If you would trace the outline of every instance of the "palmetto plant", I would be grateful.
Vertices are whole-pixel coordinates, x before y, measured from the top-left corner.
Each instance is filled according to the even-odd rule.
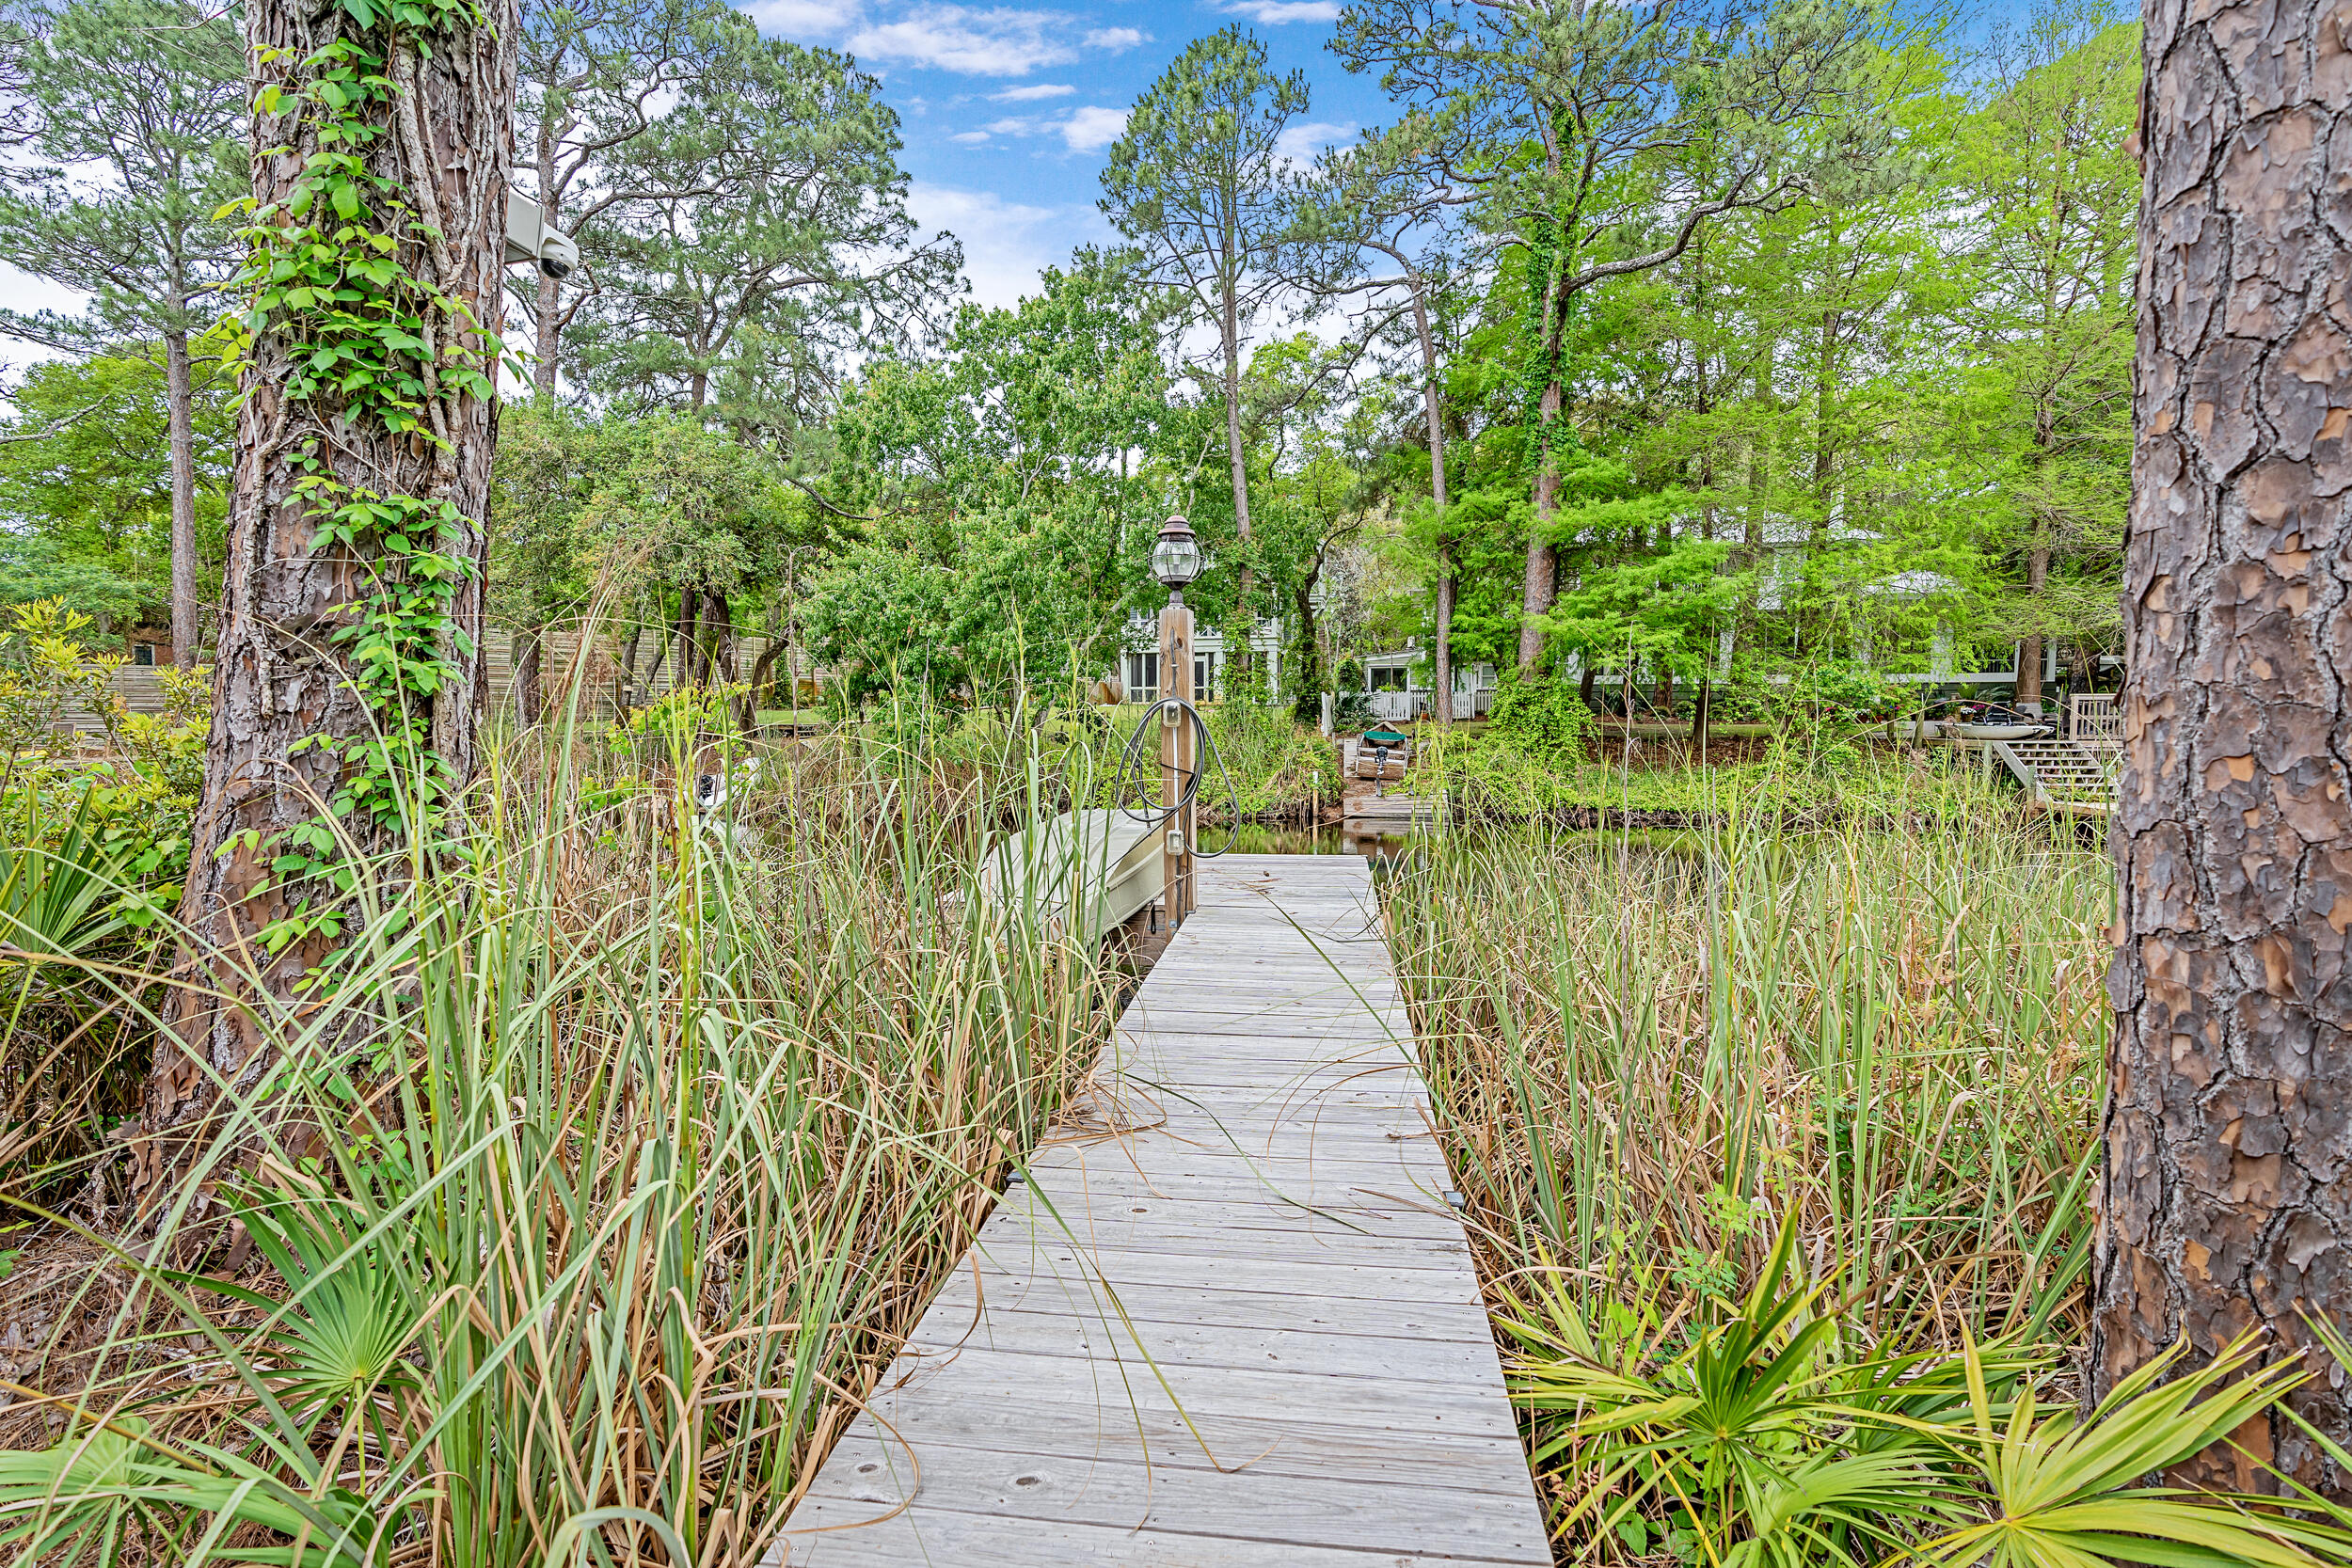
[[[1964,1342],[1959,1354],[1851,1344],[1824,1305],[1823,1287],[1792,1276],[1796,1226],[1785,1223],[1761,1276],[1738,1307],[1694,1325],[1623,1314],[1597,1331],[1563,1278],[1541,1279],[1526,1293],[1536,1311],[1502,1322],[1519,1349],[1510,1376],[1516,1400],[1533,1415],[1537,1464],[1573,1460],[1585,1491],[1557,1525],[1603,1551],[1610,1542],[1645,1541],[1655,1522],[1687,1537],[1685,1555],[1724,1568],[1809,1568],[1901,1561],[1993,1568],[2095,1568],[2099,1564],[2155,1563],[2170,1568],[2306,1568],[2352,1560],[2352,1532],[2288,1516],[2276,1497],[2225,1497],[2143,1485],[2143,1479],[2224,1437],[2309,1375],[2285,1365],[2249,1370],[2256,1347],[2242,1341],[2198,1371],[2160,1384],[2178,1359],[2169,1354],[2122,1384],[2087,1420],[2036,1399],[2035,1385],[2055,1371],[2055,1355],[2012,1342]]]
[[[1474,836],[1429,845],[1392,863],[1383,902],[1450,1163],[1466,1198],[1496,1319],[1518,1354],[1512,1375],[1564,1555],[1580,1561],[1646,1559],[1663,1544],[1708,1567],[1915,1562],[2093,1568],[2096,1564],[2344,1561],[2346,1518],[2299,1526],[2265,1501],[2144,1492],[2145,1474],[2235,1428],[2228,1413],[2281,1397],[2286,1376],[2166,1367],[2079,1422],[2056,1388],[2065,1344],[2080,1333],[2098,1065],[2104,1058],[2110,871],[2096,852],[2011,829],[1890,828],[1798,835],[1727,800],[1728,827],[1659,847],[1613,836]]]
[[[852,737],[770,769],[727,802],[742,832],[697,832],[687,770],[666,816],[600,816],[574,810],[570,756],[505,758],[480,803],[483,854],[472,867],[363,892],[358,942],[334,990],[262,1021],[271,1063],[255,1082],[219,1083],[225,1112],[150,1238],[116,1259],[140,1280],[97,1376],[71,1388],[59,1442],[0,1463],[0,1559],[82,1544],[87,1560],[480,1565],[648,1560],[691,1568],[755,1560],[826,1445],[984,1216],[992,1191],[1091,1062],[1109,1020],[1092,953],[1057,938],[1033,911],[975,897],[979,822],[1035,808],[1035,776],[992,797]],[[242,1248],[200,1207],[207,1192],[221,1196],[262,1268],[223,1282]],[[148,1351],[162,1336],[203,1350],[165,1366]],[[165,1266],[186,1246],[210,1247],[202,1276]]]

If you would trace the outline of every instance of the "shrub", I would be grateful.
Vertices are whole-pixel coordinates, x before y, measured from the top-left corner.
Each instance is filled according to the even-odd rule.
[[[1525,681],[1511,679],[1498,693],[1491,715],[1491,733],[1507,740],[1515,749],[1538,761],[1554,764],[1581,761],[1590,753],[1591,744],[1598,730],[1594,716],[1569,686],[1560,681]]]
[[[1776,689],[1776,702],[1786,723],[1807,728],[1853,724],[1892,714],[1900,697],[1895,686],[1882,673],[1859,663],[1838,662],[1809,666],[1796,673],[1788,684]]]
[[[55,729],[67,713],[78,709],[93,712],[111,721],[119,709],[109,689],[112,677],[125,661],[120,656],[94,656],[79,641],[77,634],[92,625],[89,617],[66,608],[62,597],[31,601],[13,610],[10,627],[0,633],[0,747],[8,754],[61,750]]]

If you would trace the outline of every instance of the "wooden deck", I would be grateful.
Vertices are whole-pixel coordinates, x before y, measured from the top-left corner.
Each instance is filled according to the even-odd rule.
[[[1368,865],[1359,857],[1233,856],[1201,863],[1200,910],[1177,935],[1125,1013],[1098,1081],[1015,1183],[795,1513],[768,1563],[810,1568],[920,1564],[1015,1568],[1097,1562],[1171,1568],[1393,1568],[1423,1562],[1549,1564],[1546,1538],[1443,1163],[1429,1135],[1409,1031],[1375,922]]]

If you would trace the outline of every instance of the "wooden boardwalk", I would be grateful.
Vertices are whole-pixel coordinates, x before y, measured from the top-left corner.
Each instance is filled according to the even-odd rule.
[[[1166,1568],[1395,1568],[1423,1562],[1549,1564],[1546,1538],[1445,1168],[1430,1136],[1407,1025],[1373,915],[1369,868],[1358,857],[1235,856],[1201,863],[1200,904],[1129,1006],[1089,1093],[1035,1156],[816,1480],[768,1563],[801,1568],[918,1564],[1013,1568],[1099,1562]]]

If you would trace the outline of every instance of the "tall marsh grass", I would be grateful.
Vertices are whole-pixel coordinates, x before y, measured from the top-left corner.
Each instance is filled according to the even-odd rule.
[[[2088,1184],[2108,1011],[2104,983],[2112,888],[2106,860],[2062,833],[1899,810],[1838,832],[1790,836],[1771,809],[1713,833],[1636,847],[1629,838],[1442,839],[1393,865],[1384,902],[1444,1142],[1469,1212],[1511,1383],[1563,1560],[1776,1568],[2085,1568],[2121,1564],[2352,1563],[2352,1513],[2318,1499],[2185,1494],[2148,1481],[2229,1434],[2321,1368],[2262,1364],[2249,1338],[2201,1368],[2168,1354],[2080,1411]]]
[[[1514,1264],[1544,1260],[1592,1273],[1653,1269],[1670,1292],[1736,1298],[1765,1264],[1783,1212],[1795,1211],[1812,1267],[1835,1271],[1867,1323],[1914,1326],[1940,1340],[2026,1320],[2073,1323],[2087,1228],[2081,1201],[2107,1015],[2104,981],[2111,892],[2105,858],[2030,830],[1797,834],[1751,830],[1660,847],[1597,836],[1462,839],[1400,862],[1389,883],[1388,913],[1454,1167],[1499,1255]]]
[[[97,1227],[41,1215],[61,1264],[32,1249],[8,1289],[51,1324],[97,1323],[24,1352],[0,1427],[0,1555],[14,1560],[425,1564],[660,1562],[699,1568],[755,1561],[837,1432],[983,1218],[1008,1164],[1034,1143],[1107,1030],[1109,998],[1092,955],[973,895],[977,841],[990,821],[1037,809],[1038,767],[982,780],[855,739],[797,749],[738,772],[723,814],[697,815],[683,766],[660,788],[620,795],[574,777],[595,763],[534,736],[507,745],[479,802],[480,863],[367,893],[367,924],[337,988],[264,1020],[275,1065],[220,1086],[223,1109],[158,1212]]]

